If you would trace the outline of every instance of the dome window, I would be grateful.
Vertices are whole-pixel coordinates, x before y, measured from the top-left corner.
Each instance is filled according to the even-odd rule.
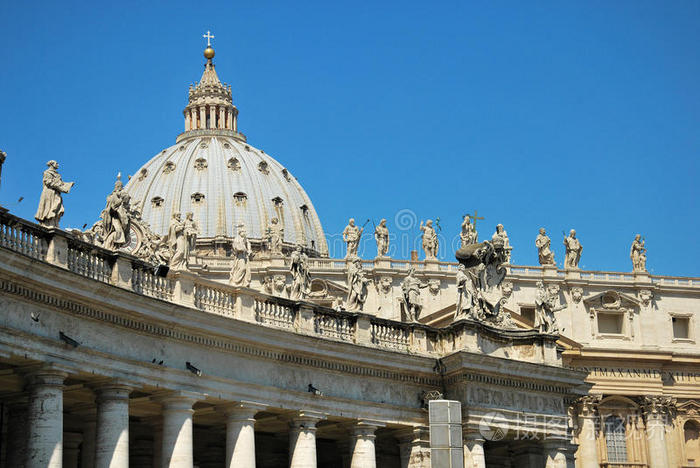
[[[223,144],[224,149],[225,148],[229,148],[231,147],[229,143],[228,144],[227,142]]]
[[[275,207],[282,207],[283,205],[283,199],[279,197],[276,197],[272,199],[272,201]]]
[[[185,151],[186,148],[185,145],[181,145],[179,148],[180,151]]]
[[[303,215],[303,216],[307,217],[309,213],[309,209],[307,205],[305,204],[301,206],[300,209]]]
[[[203,142],[200,144],[200,148],[205,149],[209,146],[208,145],[207,142]]]
[[[203,203],[205,199],[205,195],[201,193],[198,192],[191,195],[191,200],[193,204],[199,204]]]
[[[238,192],[234,194],[234,201],[236,206],[245,206],[247,199],[247,194],[243,192]]]
[[[245,150],[247,151],[251,151],[251,149],[249,145],[245,145]]]
[[[291,176],[286,168],[285,168],[283,169],[282,170],[282,174],[285,179],[285,180],[289,181],[291,180]]]
[[[227,167],[231,170],[235,172],[240,171],[241,167],[240,161],[236,158],[234,157],[229,159],[227,163]]]
[[[144,168],[140,170],[138,180],[141,181],[145,179],[147,177],[148,173],[147,169]]]
[[[261,161],[258,165],[258,169],[261,173],[265,174],[269,174],[269,168],[267,162],[263,161]]]
[[[196,159],[194,164],[194,168],[198,170],[203,170],[207,168],[208,166],[207,160],[204,158],[200,158]]]
[[[164,165],[163,169],[163,173],[166,174],[170,173],[174,171],[176,167],[176,165],[173,161],[169,161]]]
[[[162,197],[154,197],[151,201],[152,206],[153,208],[157,208],[162,207],[164,200]]]

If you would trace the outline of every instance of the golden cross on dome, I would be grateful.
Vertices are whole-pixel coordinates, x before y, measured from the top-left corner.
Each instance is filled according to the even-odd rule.
[[[208,30],[206,34],[201,37],[208,39],[207,40],[207,46],[210,47],[211,47],[211,39],[212,39],[216,36],[212,35],[211,34],[209,30]]]

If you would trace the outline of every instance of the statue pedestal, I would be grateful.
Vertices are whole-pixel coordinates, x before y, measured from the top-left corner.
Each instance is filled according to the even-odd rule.
[[[543,265],[543,268],[542,273],[543,277],[553,278],[557,277],[557,273],[558,271],[556,265]]]
[[[379,256],[375,258],[374,263],[375,268],[380,268],[387,269],[391,268],[391,258],[387,256]]]
[[[283,255],[279,254],[272,254],[269,259],[270,265],[270,266],[277,267],[284,267],[285,263],[284,261],[285,259]]]
[[[429,259],[425,259],[424,264],[425,262],[425,269],[431,271],[438,271],[439,269],[439,262],[436,258],[433,258]]]
[[[637,283],[650,284],[652,283],[651,276],[648,271],[635,271],[634,274],[634,282]]]
[[[565,275],[566,279],[580,279],[580,270],[578,269],[568,269],[565,271]]]

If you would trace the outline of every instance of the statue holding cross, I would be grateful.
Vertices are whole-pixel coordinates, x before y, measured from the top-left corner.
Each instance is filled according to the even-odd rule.
[[[475,210],[474,216],[468,214],[464,215],[463,223],[462,223],[460,236],[461,242],[461,247],[464,247],[468,245],[475,244],[478,242],[478,233],[475,227],[477,220],[483,220],[483,217],[478,217],[478,211]]]

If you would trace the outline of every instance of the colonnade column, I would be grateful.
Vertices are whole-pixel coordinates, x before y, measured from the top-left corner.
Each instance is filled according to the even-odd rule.
[[[219,106],[219,118],[217,126],[218,129],[224,129],[225,127],[225,107],[223,106]]]
[[[97,430],[95,454],[95,468],[128,468],[129,464],[129,394],[132,390],[129,386],[117,383],[108,383],[96,388],[97,398]]]
[[[192,406],[198,399],[196,395],[188,392],[178,392],[172,394],[160,396],[155,399],[161,403],[163,411],[162,444],[161,463],[163,468],[193,468],[193,423],[192,419],[194,411]]]
[[[351,427],[352,439],[351,445],[352,449],[351,468],[376,468],[375,431],[380,427],[384,427],[383,423],[376,421],[360,420]]]
[[[579,401],[579,425],[580,431],[578,437],[579,448],[578,451],[579,455],[578,460],[580,468],[599,468],[599,463],[596,436],[596,413],[597,405],[600,400],[600,396],[584,396]]]
[[[97,427],[96,414],[89,414],[84,417],[83,428],[83,439],[81,451],[81,468],[95,468],[96,442]]]
[[[664,397],[646,397],[644,403],[643,408],[646,421],[646,430],[648,442],[649,456],[649,464],[650,468],[660,468],[669,466],[665,437],[666,419],[669,413],[670,405],[675,404],[670,398]]]
[[[482,468],[486,468],[484,447],[485,439],[480,433],[469,432],[463,435],[464,465],[465,467]]]
[[[256,468],[254,426],[255,422],[254,415],[263,409],[267,406],[250,402],[242,402],[224,407],[227,419],[226,434],[226,468]]]
[[[63,383],[67,374],[52,368],[46,368],[30,373],[27,377],[30,397],[29,401],[27,422],[28,436],[25,468],[61,468],[63,455]]]
[[[290,447],[289,452],[290,464],[290,468],[317,468],[316,439],[316,423],[320,420],[324,418],[323,414],[311,411],[299,411],[292,419],[290,423],[290,430],[289,439]]]
[[[406,429],[397,432],[396,436],[399,442],[401,468],[430,468],[430,452],[429,427],[418,426]]]

